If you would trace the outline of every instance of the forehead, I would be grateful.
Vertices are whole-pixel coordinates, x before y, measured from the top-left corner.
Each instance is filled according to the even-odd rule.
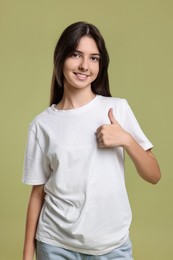
[[[88,36],[83,36],[80,40],[77,46],[76,50],[78,50],[82,52],[89,53],[98,53],[99,55],[99,51],[96,43],[94,39]]]

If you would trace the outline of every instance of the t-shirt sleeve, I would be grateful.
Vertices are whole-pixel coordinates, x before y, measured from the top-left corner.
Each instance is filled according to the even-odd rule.
[[[145,135],[138,122],[132,110],[127,101],[128,100],[123,99],[123,118],[122,120],[123,128],[133,136],[135,140],[139,143],[144,150],[152,149],[153,145],[148,139]]]
[[[30,128],[28,132],[28,135],[26,149],[25,153],[24,164],[22,180],[23,183],[31,185],[38,185],[45,184],[49,177],[51,172],[48,160],[47,160],[46,156],[43,151],[33,130]]]

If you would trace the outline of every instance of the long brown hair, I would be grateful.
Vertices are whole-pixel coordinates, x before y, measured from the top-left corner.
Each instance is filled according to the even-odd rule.
[[[93,93],[105,96],[111,96],[109,85],[108,73],[109,57],[105,44],[104,40],[98,29],[94,25],[84,22],[77,22],[70,25],[64,30],[59,39],[56,45],[54,52],[54,66],[52,78],[50,98],[50,105],[59,103],[62,98],[64,89],[63,86],[63,67],[65,59],[74,52],[81,38],[86,35],[94,39],[98,48],[100,55],[99,68],[99,72],[97,77],[94,82],[91,83],[91,88]]]

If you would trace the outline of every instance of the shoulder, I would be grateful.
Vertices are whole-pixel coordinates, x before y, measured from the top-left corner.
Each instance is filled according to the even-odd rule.
[[[47,108],[37,115],[33,119],[29,124],[29,129],[33,131],[34,132],[36,132],[39,127],[44,127],[44,124],[46,127],[46,125],[50,119],[51,117],[51,108],[49,107]]]
[[[111,107],[113,110],[114,115],[119,122],[119,123],[123,124],[127,117],[131,117],[132,113],[132,111],[128,103],[127,99],[118,97],[106,97],[100,96],[100,110],[105,111],[106,114]]]
[[[124,98],[116,97],[111,97],[99,96],[99,98],[102,103],[102,104],[109,105],[109,106],[112,105],[114,107],[119,107],[126,106],[128,105],[128,101]]]

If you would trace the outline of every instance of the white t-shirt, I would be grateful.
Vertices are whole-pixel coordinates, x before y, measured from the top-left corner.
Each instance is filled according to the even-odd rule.
[[[102,149],[98,147],[95,134],[98,127],[104,124],[110,124],[108,116],[108,111],[112,106],[115,117],[123,128],[130,133],[145,150],[152,148],[152,145],[143,133],[130,108],[126,100],[118,98],[105,97],[98,95],[91,102],[79,108],[67,110],[59,110],[53,105],[37,116],[30,125],[24,165],[23,182],[32,185],[45,184],[45,202],[42,209],[39,221],[36,235],[36,239],[46,243],[86,254],[98,255],[107,253],[124,243],[128,235],[131,221],[131,210],[125,185],[124,174],[124,155],[123,148],[106,148]]]

